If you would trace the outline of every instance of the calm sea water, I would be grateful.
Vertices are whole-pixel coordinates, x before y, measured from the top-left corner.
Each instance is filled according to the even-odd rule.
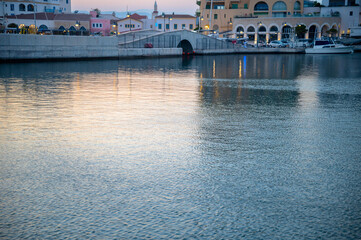
[[[361,239],[361,54],[320,56],[300,55],[240,55],[138,60],[0,64],[0,239],[60,239],[64,238],[119,239]]]

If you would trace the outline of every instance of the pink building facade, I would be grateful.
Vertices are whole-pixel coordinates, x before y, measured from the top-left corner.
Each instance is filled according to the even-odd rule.
[[[105,15],[100,14],[99,15],[97,11],[91,11],[90,13],[91,17],[90,22],[90,28],[91,34],[98,34],[104,36],[108,36],[112,34],[116,34],[116,21],[120,19],[112,15],[104,14]]]

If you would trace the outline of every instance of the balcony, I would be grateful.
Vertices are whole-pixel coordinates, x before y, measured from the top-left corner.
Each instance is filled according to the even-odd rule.
[[[238,15],[234,16],[235,19],[244,18],[258,18],[258,16],[254,16],[252,14],[248,15],[247,16],[245,15]]]

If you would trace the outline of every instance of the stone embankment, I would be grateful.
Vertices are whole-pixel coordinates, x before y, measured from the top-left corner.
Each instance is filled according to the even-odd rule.
[[[117,37],[113,37],[65,36],[50,36],[28,35],[6,34],[0,34],[0,61],[32,60],[69,59],[114,59],[130,57],[150,57],[173,56],[182,56],[182,49],[176,48],[148,49],[150,48],[124,49],[118,48],[118,41]]]
[[[87,36],[63,36],[45,35],[47,36],[35,35],[0,34],[0,61],[39,60],[63,60],[86,59],[113,59],[139,57],[155,57],[180,56],[183,54],[199,54],[203,55],[210,54],[239,54],[262,53],[302,53],[305,49],[267,48],[249,48],[235,47],[230,43],[226,43],[222,41],[199,34],[187,31],[181,31],[162,34],[136,33],[140,36],[130,36],[124,35],[124,37],[117,36],[109,37]],[[150,43],[154,44],[154,48],[144,48],[144,43]],[[130,38],[139,39],[135,41],[129,41]]]

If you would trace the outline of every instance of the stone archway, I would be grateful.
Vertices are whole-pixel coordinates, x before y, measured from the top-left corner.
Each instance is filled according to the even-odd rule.
[[[324,24],[321,28],[321,35],[322,37],[326,37],[330,34],[328,33],[330,29],[330,28],[328,24]]]
[[[288,39],[290,38],[292,33],[292,29],[291,26],[287,25],[285,25],[282,29],[282,39]]]
[[[318,29],[316,25],[313,25],[309,27],[309,32],[308,30],[309,34],[309,39],[313,39],[317,38],[317,35]]]
[[[194,50],[192,45],[189,41],[184,39],[185,40],[183,40],[178,44],[177,48],[182,48],[183,52],[183,54],[188,54],[186,55],[193,54],[194,52]]]

